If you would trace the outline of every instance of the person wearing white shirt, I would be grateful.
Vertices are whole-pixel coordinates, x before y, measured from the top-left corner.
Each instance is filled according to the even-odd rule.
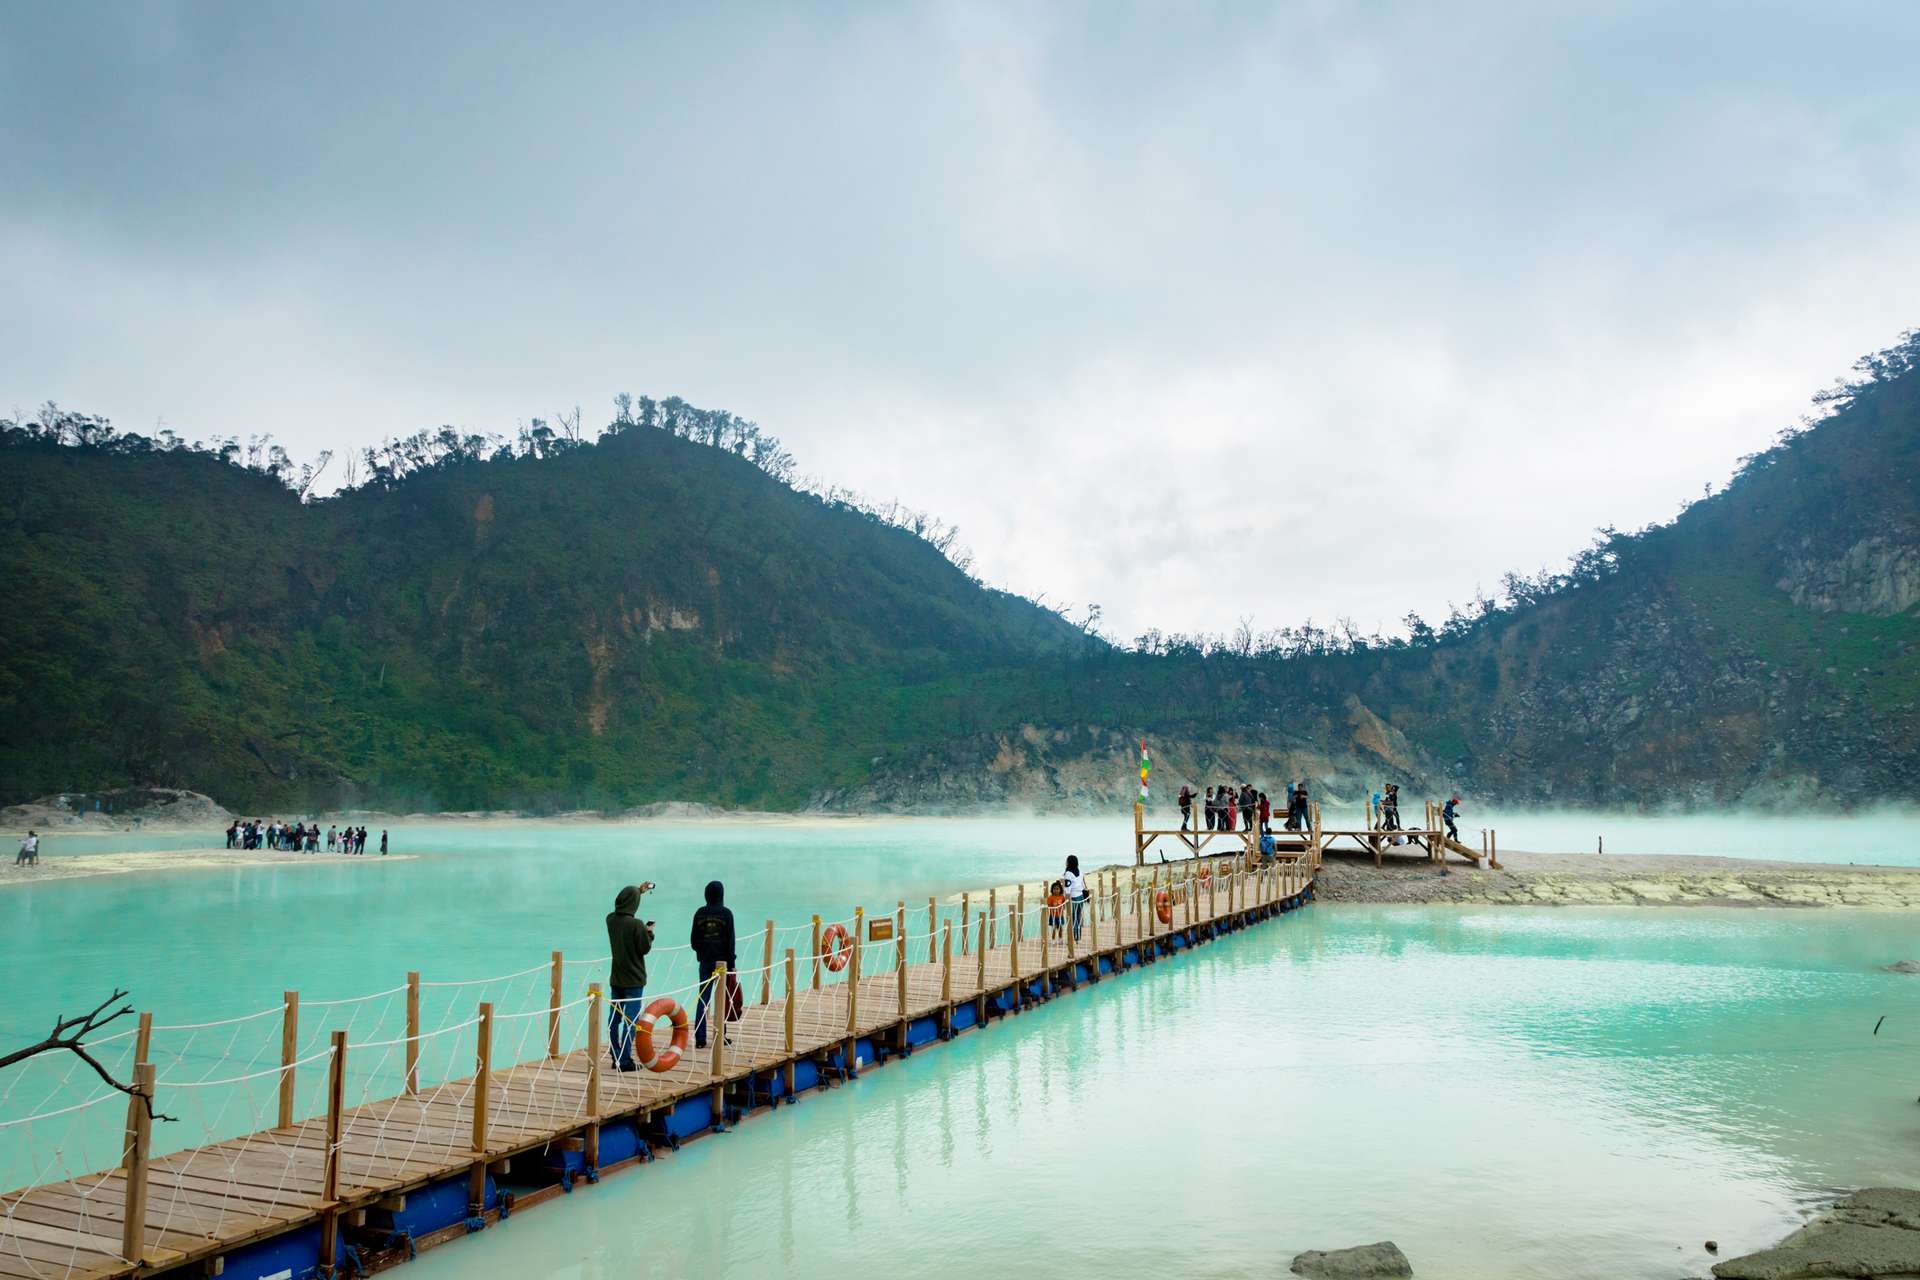
[[[22,841],[16,859],[16,865],[28,864],[37,866],[39,847],[39,838],[36,832],[30,830]]]
[[[1066,860],[1065,871],[1062,879],[1069,902],[1073,937],[1077,942],[1081,935],[1083,910],[1089,895],[1085,880],[1080,870],[1077,855],[1069,855]]]

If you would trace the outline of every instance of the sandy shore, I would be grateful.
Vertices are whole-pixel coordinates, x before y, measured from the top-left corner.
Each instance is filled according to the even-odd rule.
[[[1318,881],[1318,898],[1331,902],[1530,905],[1830,907],[1893,910],[1920,909],[1920,869],[1768,861],[1705,856],[1502,853],[1502,870],[1477,870],[1457,859],[1442,869],[1422,860],[1388,857],[1379,870],[1364,856],[1328,855]]]
[[[108,853],[61,857],[43,853],[37,865],[16,866],[10,858],[0,863],[0,887],[133,873],[291,865],[318,866],[345,865],[363,866],[411,860],[411,855],[307,855],[259,850],[169,850]]]

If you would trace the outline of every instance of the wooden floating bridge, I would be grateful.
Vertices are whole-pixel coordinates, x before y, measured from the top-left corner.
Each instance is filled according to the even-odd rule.
[[[812,1088],[857,1076],[863,1067],[941,1041],[1079,986],[1107,979],[1305,904],[1322,834],[1316,823],[1307,848],[1265,858],[1247,852],[1091,875],[1082,936],[1049,927],[1048,907],[1024,885],[963,897],[946,919],[929,899],[924,935],[909,932],[922,916],[905,905],[872,920],[856,910],[846,952],[822,946],[820,917],[812,918],[810,953],[775,955],[775,928],[768,922],[759,968],[738,976],[747,1002],[739,1018],[668,1070],[614,1071],[603,1043],[604,995],[596,981],[579,1000],[563,1002],[566,961],[554,952],[546,1001],[514,1014],[481,1002],[470,1022],[422,1032],[419,974],[408,975],[406,1036],[357,1046],[336,1029],[323,1050],[300,1058],[296,993],[280,1008],[280,1064],[204,1088],[255,1079],[278,1089],[277,1125],[171,1154],[154,1154],[146,1103],[128,1104],[121,1166],[0,1196],[0,1278],[234,1275],[249,1280],[374,1271],[601,1177]],[[420,1058],[425,1041],[471,1033],[473,1073],[423,1085]],[[143,1014],[132,1077],[160,1113],[190,1085],[170,1087],[147,1059],[151,1020]],[[349,1104],[360,1059],[391,1062],[396,1093]],[[296,1119],[294,1073],[325,1070],[325,1113]],[[496,1051],[510,1025],[545,1051],[516,1063]],[[568,1047],[562,1024],[583,1017],[584,1046]],[[384,1073],[362,1066],[361,1096]]]

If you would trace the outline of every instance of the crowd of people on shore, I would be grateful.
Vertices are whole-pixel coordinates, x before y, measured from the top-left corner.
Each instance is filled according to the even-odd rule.
[[[264,849],[285,852],[317,853],[321,851],[322,833],[317,821],[310,824],[302,820],[290,825],[280,820],[255,819],[242,821],[235,819],[226,831],[226,848],[246,850]],[[324,834],[325,852],[358,855],[365,854],[369,837],[367,828],[330,824]],[[378,852],[386,856],[389,846],[388,832],[384,829],[379,833]]]

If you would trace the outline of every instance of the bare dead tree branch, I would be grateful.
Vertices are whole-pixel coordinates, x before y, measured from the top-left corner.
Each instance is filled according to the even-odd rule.
[[[154,1111],[152,1098],[142,1093],[132,1085],[119,1081],[88,1051],[84,1043],[86,1038],[119,1019],[133,1013],[132,1005],[126,1005],[110,1013],[105,1012],[110,1006],[126,998],[127,992],[116,987],[110,996],[89,1012],[72,1017],[58,1017],[51,1033],[44,1040],[0,1055],[0,1070],[42,1054],[65,1051],[73,1053],[89,1066],[103,1082],[118,1091],[142,1100],[151,1119],[172,1121],[177,1118]]]

